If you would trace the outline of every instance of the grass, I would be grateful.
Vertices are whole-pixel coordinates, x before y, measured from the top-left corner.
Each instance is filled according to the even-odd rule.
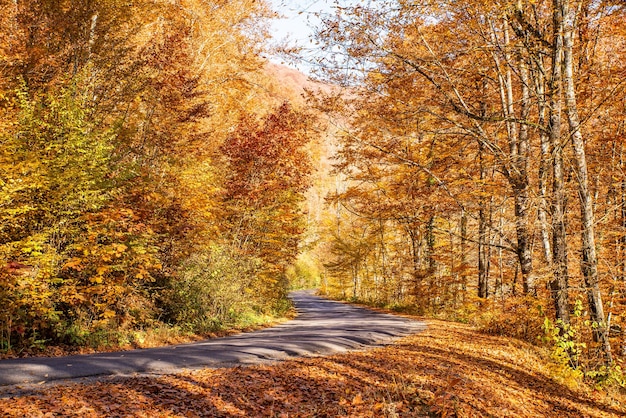
[[[215,338],[260,329],[283,322],[294,316],[294,310],[289,310],[281,317],[251,313],[247,313],[237,318],[232,322],[224,325],[209,327],[203,332],[198,332],[182,326],[176,325],[158,324],[151,328],[122,330],[104,329],[82,335],[77,343],[72,345],[48,345],[44,342],[40,344],[0,351],[0,359],[21,357],[54,356],[59,356],[100,352],[107,352],[156,347],[192,342],[210,338]]]

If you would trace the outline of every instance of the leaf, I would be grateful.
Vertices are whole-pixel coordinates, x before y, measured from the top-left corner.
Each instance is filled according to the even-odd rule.
[[[63,265],[63,268],[67,268],[77,270],[75,271],[80,271],[83,269],[82,264],[82,259],[76,258],[72,258]]]
[[[108,309],[104,311],[101,316],[104,319],[108,319],[112,318],[116,316],[116,312],[111,310],[108,310]]]

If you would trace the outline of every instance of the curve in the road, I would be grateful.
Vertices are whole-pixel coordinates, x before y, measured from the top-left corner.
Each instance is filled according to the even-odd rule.
[[[254,332],[182,345],[119,352],[51,358],[33,358],[0,360],[0,385],[7,385],[67,379],[90,376],[124,374],[144,372],[165,373],[200,367],[221,367],[286,359],[291,357],[323,355],[389,343],[395,339],[424,329],[425,323],[324,299],[314,295],[309,291],[296,291],[290,295],[299,314],[297,318],[281,325]]]

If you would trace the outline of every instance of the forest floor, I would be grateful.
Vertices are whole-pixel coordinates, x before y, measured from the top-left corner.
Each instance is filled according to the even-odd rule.
[[[551,378],[550,364],[541,350],[528,344],[507,338],[484,335],[466,325],[429,319],[427,330],[385,347],[331,356],[290,360],[269,365],[191,371],[177,374],[91,379],[79,382],[6,389],[0,390],[0,417],[80,416],[85,417],[330,417],[344,416],[355,417],[485,416],[504,417],[614,417],[626,415],[626,394],[569,387]]]

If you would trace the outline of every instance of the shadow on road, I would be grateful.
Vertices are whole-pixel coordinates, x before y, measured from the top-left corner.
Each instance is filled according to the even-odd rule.
[[[286,323],[259,331],[187,344],[158,348],[53,358],[33,358],[0,360],[0,385],[20,384],[91,376],[125,374],[144,372],[167,373],[204,367],[225,367],[244,364],[255,364],[294,357],[324,355],[389,343],[395,338],[424,330],[424,323],[324,299],[315,295],[310,291],[296,291],[290,295],[299,314],[297,318]]]

